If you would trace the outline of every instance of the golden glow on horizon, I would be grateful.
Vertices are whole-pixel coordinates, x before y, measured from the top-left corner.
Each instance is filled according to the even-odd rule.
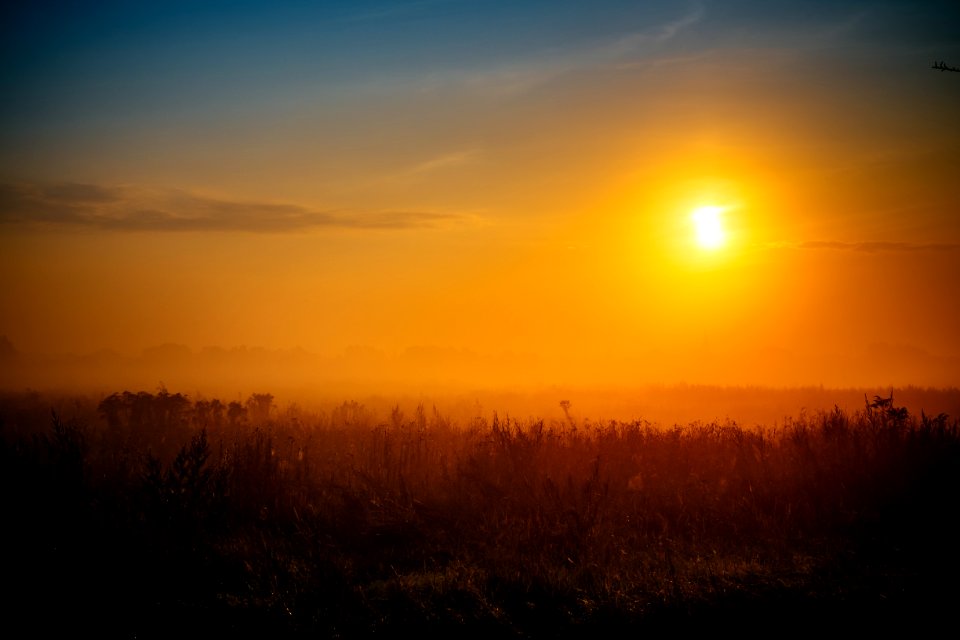
[[[766,75],[750,56],[730,61],[733,76],[711,85],[713,72],[693,64],[679,85],[674,67],[648,71],[663,100],[635,101],[617,76],[589,82],[590,100],[558,101],[552,85],[477,100],[462,88],[419,90],[371,103],[367,93],[310,106],[323,113],[250,123],[252,137],[236,137],[239,123],[197,135],[114,143],[89,160],[57,152],[46,183],[7,186],[6,199],[37,211],[37,226],[0,234],[2,334],[22,353],[86,353],[109,347],[127,355],[167,342],[191,346],[295,348],[329,356],[329,375],[359,380],[472,380],[479,385],[503,383],[507,374],[534,384],[636,380],[735,383],[887,383],[874,343],[914,345],[925,353],[957,355],[960,339],[949,321],[960,304],[937,275],[956,269],[955,232],[939,225],[954,200],[946,165],[929,164],[921,141],[883,138],[869,125],[809,117],[818,96],[810,89],[774,98],[753,93]],[[886,290],[910,291],[917,303],[875,312]],[[107,223],[109,212],[151,210],[154,197],[170,217],[122,213],[129,226]],[[812,355],[860,353],[864,360],[816,367]],[[955,381],[932,364],[903,379]],[[875,211],[926,211],[923,221]],[[60,176],[88,175],[91,185],[73,185]],[[148,142],[156,161],[137,161]],[[57,321],[62,307],[71,307],[71,322]],[[561,105],[548,120],[540,116],[549,105]],[[890,146],[890,167],[877,163]],[[643,104],[644,118],[624,105]],[[180,225],[189,213],[197,226]]]
[[[722,215],[726,208],[713,205],[699,206],[692,212],[691,217],[695,232],[697,244],[702,248],[711,250],[720,248],[726,241],[726,233],[723,226]]]

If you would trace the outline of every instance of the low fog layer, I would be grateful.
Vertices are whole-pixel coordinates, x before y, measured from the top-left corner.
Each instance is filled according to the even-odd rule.
[[[197,399],[242,400],[255,393],[273,393],[277,412],[292,405],[317,410],[355,401],[366,405],[374,420],[385,419],[395,405],[412,412],[418,404],[432,406],[459,423],[497,413],[522,419],[645,420],[662,424],[733,420],[746,425],[779,423],[803,411],[863,408],[866,398],[896,393],[896,403],[916,413],[960,415],[960,393],[951,374],[960,369],[960,363],[914,350],[882,346],[855,359],[804,361],[800,354],[766,354],[766,364],[753,364],[751,357],[659,360],[653,355],[645,362],[593,363],[552,362],[520,354],[486,356],[465,350],[418,346],[393,355],[370,347],[353,347],[337,355],[324,356],[301,350],[271,350],[245,347],[192,349],[183,345],[165,344],[131,357],[107,350],[85,355],[42,355],[21,353],[5,338],[0,346],[0,388],[11,393],[32,390],[60,394],[83,394],[96,399],[120,391],[155,392],[161,388]],[[875,377],[849,375],[854,369],[876,372]]]

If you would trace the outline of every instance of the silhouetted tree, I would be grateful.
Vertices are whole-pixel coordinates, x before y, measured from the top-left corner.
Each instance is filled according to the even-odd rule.
[[[227,407],[227,415],[229,426],[234,427],[238,426],[245,419],[247,411],[239,401],[231,401]]]
[[[269,418],[270,412],[274,398],[273,394],[265,393],[254,393],[246,400],[246,407],[249,418],[256,423],[265,423]]]
[[[195,425],[201,427],[201,428],[209,426],[210,420],[210,402],[205,400],[196,400],[193,405],[193,421]]]
[[[144,428],[148,429],[154,426],[156,421],[154,416],[155,408],[153,402],[154,398],[152,394],[143,391],[136,393],[124,391],[123,398],[129,410],[129,426],[132,428]]]
[[[210,401],[210,417],[214,427],[219,428],[223,426],[224,412],[226,408],[220,400],[216,398]]]
[[[157,419],[158,427],[165,430],[182,426],[186,421],[186,413],[190,406],[189,399],[181,393],[171,394],[163,387],[154,398],[154,413]]]
[[[116,432],[120,430],[129,408],[124,396],[118,393],[114,393],[103,399],[98,406],[98,411],[103,418],[107,421],[108,427],[111,431]]]

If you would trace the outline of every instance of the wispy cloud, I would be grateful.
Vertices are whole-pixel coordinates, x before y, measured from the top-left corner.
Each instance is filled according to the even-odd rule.
[[[922,243],[900,242],[885,242],[881,241],[867,242],[812,241],[789,245],[799,249],[818,250],[831,250],[852,251],[872,253],[885,252],[921,252],[934,251],[939,252],[960,250],[960,243]]]
[[[616,59],[645,52],[655,47],[666,44],[677,36],[683,31],[699,22],[705,14],[702,6],[697,5],[690,11],[672,20],[627,35],[597,48],[593,52],[593,56],[603,60]]]
[[[0,184],[0,225],[28,227],[52,227],[119,231],[194,232],[248,232],[277,233],[326,228],[395,230],[439,227],[466,222],[470,217],[458,213],[404,210],[380,211],[318,211],[301,205],[228,200],[208,197],[181,190],[157,190],[132,187],[69,183],[47,185],[22,183],[18,184]]]
[[[470,70],[458,69],[454,72],[432,73],[420,79],[420,84],[426,86],[462,86],[469,90],[486,95],[513,95],[529,90],[567,74],[605,68],[625,68],[636,62],[638,57],[662,55],[667,45],[688,28],[701,21],[704,15],[703,7],[695,4],[691,9],[669,20],[582,46],[549,50],[503,64]]]
[[[408,173],[413,174],[421,174],[433,172],[433,171],[463,164],[468,162],[480,153],[476,150],[467,150],[449,153],[434,157],[415,165],[409,169]]]
[[[390,182],[404,182],[425,179],[436,173],[462,166],[471,162],[482,153],[477,149],[471,149],[439,154],[409,165],[382,178]]]

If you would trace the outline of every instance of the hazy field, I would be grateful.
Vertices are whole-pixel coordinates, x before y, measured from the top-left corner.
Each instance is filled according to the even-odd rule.
[[[678,423],[604,417],[628,410],[584,393],[555,400],[543,419],[521,411],[518,397],[498,397],[517,411],[508,415],[476,399],[420,404],[409,398],[285,405],[265,392],[238,399],[194,398],[164,389],[89,397],[7,392],[0,403],[5,539],[5,616],[37,632],[90,631],[107,638],[252,633],[267,637],[352,637],[403,633],[511,637],[567,637],[605,632],[731,629],[742,634],[817,628],[929,630],[950,617],[958,562],[954,508],[960,483],[960,423],[941,408],[957,406],[958,390],[907,389],[881,393],[813,389],[787,391],[689,388],[647,389],[641,399],[652,413],[704,411],[708,419]],[[760,408],[768,414],[799,403],[806,408],[763,425],[714,416]],[[834,396],[838,406],[826,410],[813,403]],[[527,407],[547,407],[547,399],[526,397]]]

